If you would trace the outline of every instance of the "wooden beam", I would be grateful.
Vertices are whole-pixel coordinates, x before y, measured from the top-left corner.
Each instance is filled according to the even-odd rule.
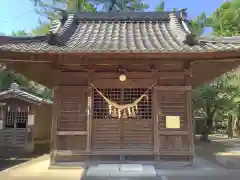
[[[7,62],[14,62],[29,63],[53,63],[51,61],[39,60],[37,61],[33,59],[34,60],[28,60],[14,59],[16,60],[12,59],[6,59],[0,58],[0,62],[6,63]]]
[[[169,131],[170,130],[166,131],[168,130],[162,130],[158,132],[158,135],[169,136],[173,135],[174,136],[179,135],[177,136],[182,136],[190,134],[187,132],[189,131],[177,131],[173,130]]]
[[[153,75],[162,79],[175,78],[183,78],[185,77],[183,76],[188,74],[188,72],[181,71],[177,72],[175,71],[169,72],[170,71],[166,72],[126,72],[127,79],[128,78],[132,79],[136,78],[137,79],[142,78],[144,79],[153,78]],[[92,78],[96,79],[115,78],[119,78],[117,77],[121,74],[118,72],[92,72],[91,74]],[[84,77],[85,76],[87,77],[89,73],[85,72],[67,72],[63,71],[65,72],[60,72],[60,75],[64,76],[66,74],[70,75],[72,74],[76,74],[80,77]]]
[[[192,87],[190,86],[156,86],[156,88],[155,86],[156,90],[169,91],[187,91],[192,90]]]
[[[156,154],[152,151],[140,150],[121,150],[111,149],[108,149],[104,150],[85,151],[81,150],[56,150],[55,153],[57,155],[67,156],[76,155],[152,155]]]
[[[240,61],[240,58],[227,58],[221,59],[223,58],[219,58],[215,59],[200,59],[191,61],[191,64],[199,63],[214,62],[231,62]]]
[[[74,150],[57,150],[53,153],[56,155],[63,156],[82,155],[102,155],[106,156],[115,155],[193,155],[193,152],[191,151],[183,151],[165,150],[161,150],[158,152],[139,150],[125,150],[107,149],[105,150],[100,150],[102,151],[96,150],[92,151]]]
[[[87,135],[87,131],[57,131],[57,133],[55,134],[60,135],[74,135],[72,136],[77,135]]]
[[[170,150],[163,150],[165,151],[161,150],[160,150],[159,154],[162,155],[177,155],[175,156],[181,155],[179,156],[184,155],[193,155],[193,152],[191,151],[173,151],[169,149]]]

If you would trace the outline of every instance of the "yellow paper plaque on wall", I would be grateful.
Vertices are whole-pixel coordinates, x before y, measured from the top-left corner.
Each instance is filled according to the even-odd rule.
[[[176,129],[180,128],[180,117],[178,116],[166,116],[166,128],[169,128],[173,129],[173,128],[175,129],[178,128]]]

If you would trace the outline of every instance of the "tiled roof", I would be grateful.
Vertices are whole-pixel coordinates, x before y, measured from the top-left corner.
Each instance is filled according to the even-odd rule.
[[[51,101],[43,99],[43,98],[38,97],[34,95],[24,91],[20,89],[16,83],[13,83],[9,89],[0,93],[0,98],[5,99],[6,97],[10,98],[14,98],[21,99],[21,100],[36,104],[40,104],[42,103],[49,104],[53,103]]]
[[[108,13],[104,12],[90,13],[81,13],[77,15],[71,14],[64,20],[53,22],[52,29],[48,35],[39,37],[29,37],[25,38],[9,37],[0,37],[0,51],[33,52],[59,52],[63,53],[76,52],[86,53],[103,52],[155,52],[159,53],[164,52],[201,52],[224,51],[235,51],[240,49],[240,38],[236,37],[224,38],[211,38],[203,37],[197,38],[189,31],[188,23],[182,15],[180,11],[176,13],[146,12],[116,13]]]

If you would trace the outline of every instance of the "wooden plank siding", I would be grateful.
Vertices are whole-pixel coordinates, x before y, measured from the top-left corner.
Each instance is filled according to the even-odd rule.
[[[185,80],[189,77],[187,72],[182,70],[182,63],[174,65],[164,66],[159,67],[166,72],[127,72],[127,81],[121,83],[118,79],[119,73],[109,72],[93,72],[90,79],[88,72],[61,72],[58,78],[58,87],[55,94],[58,103],[56,112],[57,120],[55,136],[56,136],[56,146],[53,152],[56,156],[54,161],[72,161],[74,158],[78,161],[93,161],[97,160],[106,161],[133,160],[176,160],[187,161],[191,160],[192,155],[191,132],[191,103],[191,84]],[[95,95],[90,83],[93,83],[96,87],[102,91],[109,91],[113,90],[120,94],[110,99],[120,103],[127,103],[124,100],[124,91],[132,91],[147,88],[153,84],[156,84],[151,93],[151,114],[149,119],[140,118],[136,119],[127,118],[127,119],[106,118],[105,115],[97,117],[94,112]],[[181,116],[180,129],[167,129],[165,119],[167,115],[172,116]],[[100,101],[101,107],[108,105],[102,100]]]
[[[82,151],[86,150],[87,132],[87,114],[86,110],[87,106],[87,98],[88,86],[58,86],[57,91],[56,89],[55,95],[58,100],[57,114],[56,141],[56,145],[55,150],[61,150],[66,151],[64,150]]]
[[[178,155],[179,156],[185,156],[185,160],[189,160],[192,155],[192,147],[190,141],[190,137],[189,132],[191,127],[189,123],[191,120],[188,113],[191,111],[188,106],[188,103],[192,103],[189,96],[189,91],[191,92],[191,86],[174,86],[170,87],[164,86],[156,86],[154,91],[156,100],[155,104],[156,122],[157,130],[155,137],[157,146],[155,150],[159,152],[163,156],[159,156],[159,159],[164,159],[164,156],[174,155],[175,159],[179,159]],[[166,129],[166,116],[180,116],[180,129]],[[173,160],[170,157],[169,160]]]

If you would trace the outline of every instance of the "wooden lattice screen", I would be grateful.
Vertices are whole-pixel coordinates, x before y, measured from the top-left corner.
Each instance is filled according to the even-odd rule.
[[[8,112],[7,112],[5,124],[5,128],[26,128],[27,121],[28,117],[28,112],[20,112],[10,111]]]
[[[153,149],[153,134],[152,101],[151,92],[148,93],[148,99],[143,99],[138,105],[136,113],[136,117],[127,117],[123,119],[115,118],[109,115],[109,107],[106,101],[95,91],[93,101],[94,104],[93,109],[93,121],[92,148],[95,150],[123,149],[128,150],[138,149],[151,150]],[[120,104],[124,104],[131,103],[145,93],[147,89],[145,88],[107,88],[105,89],[99,89],[107,98]]]
[[[99,89],[99,91],[103,93],[107,98],[120,104],[124,104],[131,103],[141,96],[143,94],[144,94],[147,89],[143,88],[122,88],[124,89],[116,88],[108,88],[104,89]],[[100,96],[98,92],[94,91],[94,106],[93,111],[94,119],[110,119],[114,118],[109,115],[109,111],[107,102]],[[152,97],[151,92],[150,90],[148,94],[148,98],[143,99],[138,105],[138,111],[137,115],[135,119],[151,119],[152,117]]]

